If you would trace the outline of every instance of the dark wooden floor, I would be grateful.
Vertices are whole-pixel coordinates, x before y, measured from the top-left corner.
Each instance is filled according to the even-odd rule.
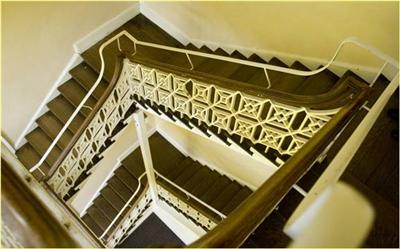
[[[394,247],[399,248],[399,146],[398,133],[399,123],[398,118],[393,118],[388,115],[388,110],[394,110],[398,112],[399,104],[399,93],[398,89],[391,98],[359,149],[341,178],[341,180],[348,182],[365,195],[370,200],[374,207],[376,212],[376,218],[372,229],[363,246],[366,247]]]

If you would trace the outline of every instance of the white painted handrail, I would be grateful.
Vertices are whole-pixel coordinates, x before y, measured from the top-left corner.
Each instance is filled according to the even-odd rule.
[[[156,48],[164,50],[182,53],[186,55],[192,69],[194,68],[191,60],[190,55],[205,57],[245,65],[264,69],[269,88],[271,85],[267,70],[277,71],[279,72],[302,76],[310,76],[321,72],[329,67],[334,61],[342,48],[346,44],[354,44],[365,49],[376,56],[381,59],[386,63],[398,68],[398,62],[391,57],[377,49],[364,43],[356,37],[348,37],[341,42],[329,62],[324,66],[316,70],[306,71],[282,67],[268,64],[233,58],[229,57],[194,51],[151,43],[138,40],[125,30],[123,30],[108,40],[100,46],[99,51],[101,63],[101,68],[100,73],[96,81],[69,119],[37,164],[32,167],[29,171],[32,172],[41,166],[62,135],[73,120],[102,79],[105,67],[103,53],[104,48],[117,39],[119,51],[121,48],[119,38],[125,35],[127,37],[133,42],[134,48],[134,54],[136,53],[137,45]]]
[[[155,170],[154,171],[156,174],[158,176],[170,184],[184,193],[187,197],[195,200],[215,213],[223,219],[226,218],[226,215],[225,215],[208,204],[198,198],[192,194],[176,184],[161,174]]]
[[[123,212],[129,205],[134,198],[135,198],[139,191],[142,185],[141,184],[141,180],[146,174],[146,172],[144,172],[138,179],[138,185],[135,191],[129,199],[125,204],[123,207],[114,218],[112,222],[111,222],[107,228],[99,238],[100,239],[102,239],[104,237],[114,224],[121,215]]]

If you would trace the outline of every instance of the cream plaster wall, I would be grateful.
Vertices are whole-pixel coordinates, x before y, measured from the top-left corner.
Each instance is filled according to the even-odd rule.
[[[225,46],[232,45],[239,47],[250,48],[269,51],[278,55],[294,55],[324,60],[331,57],[339,43],[345,38],[351,36],[357,36],[365,42],[383,51],[398,60],[399,46],[399,2],[361,2],[357,1],[335,2],[278,2],[274,1],[268,2],[163,2],[149,1],[141,3],[182,31],[191,41],[196,40],[218,43]],[[365,50],[349,45],[338,58],[339,62],[375,68],[379,66],[380,61],[369,55]]]
[[[1,20],[2,38],[2,133],[14,144],[29,121],[73,54],[73,43],[77,41],[102,24],[111,19],[135,3],[131,2],[2,2],[2,15]]]

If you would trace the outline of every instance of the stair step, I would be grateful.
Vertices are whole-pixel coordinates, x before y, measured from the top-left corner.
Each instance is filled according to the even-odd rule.
[[[190,166],[190,165],[193,161],[191,158],[187,157],[178,164],[175,165],[173,169],[167,172],[166,176],[169,180],[174,181],[186,168]]]
[[[111,187],[107,186],[101,190],[101,195],[118,211],[122,209],[125,204],[122,198],[115,193],[112,189]]]
[[[188,191],[191,192],[198,186],[200,182],[207,178],[209,175],[211,170],[207,167],[204,166],[197,162],[194,162],[200,166],[200,169],[189,179],[186,182],[182,187]]]
[[[209,190],[210,186],[212,186],[217,181],[220,176],[220,174],[219,174],[215,171],[210,170],[207,177],[204,180],[197,184],[197,185],[191,192],[193,195],[198,196],[202,196],[205,192]]]
[[[229,77],[231,79],[239,81],[246,83],[251,77],[253,77],[256,72],[260,70],[259,68],[254,67],[245,65],[241,65],[237,70],[232,73]],[[255,54],[252,54],[248,59],[248,60],[258,62],[262,62],[264,63],[265,61]]]
[[[41,128],[37,127],[26,136],[26,139],[40,156],[43,156],[53,141],[43,132]],[[45,160],[49,165],[53,165],[57,160],[61,154],[61,150],[56,146],[54,146],[54,147],[48,155],[46,159]]]
[[[87,213],[103,231],[105,231],[111,222],[96,206],[91,206],[87,211]]]
[[[47,104],[47,105],[52,113],[64,124],[66,123],[73,113],[75,109],[74,108],[63,96],[59,95]],[[68,127],[69,130],[74,134],[76,133],[83,123],[84,122],[84,118],[79,112]]]
[[[278,211],[285,219],[289,219],[289,218],[297,207],[304,197],[296,190],[293,187],[285,196],[278,205]]]
[[[258,69],[254,76],[248,80],[248,83],[251,84],[262,87],[267,88],[268,84],[267,82],[265,73],[263,69]],[[271,84],[271,88],[274,83],[278,82],[279,78],[284,75],[283,73],[271,70],[268,70],[268,76],[270,80]],[[274,57],[267,63],[269,64],[277,66],[286,67],[288,66],[278,59]]]
[[[236,50],[232,52],[230,56],[237,59],[247,60],[246,56],[245,56],[237,50]]]
[[[335,84],[339,79],[339,77],[335,75],[335,74],[328,70],[325,70],[317,74],[310,76],[295,89],[295,93],[301,95],[313,95],[322,94],[328,92]]]
[[[135,191],[136,190],[138,185],[138,181],[135,177],[130,174],[128,170],[127,170],[123,167],[119,167],[115,172],[115,176],[119,178],[131,191]]]
[[[185,46],[185,49],[196,51],[200,51],[199,50],[194,44],[190,43],[189,44]]]
[[[285,74],[277,83],[272,85],[272,89],[290,93],[293,93],[298,86],[302,84],[306,79],[308,77],[289,74]],[[290,68],[304,71],[308,71],[311,70],[298,61],[295,61]]]
[[[123,159],[121,163],[130,173],[131,174],[138,179],[145,171],[145,167],[144,164],[140,147],[139,147],[136,149],[130,154],[125,158]]]
[[[174,167],[176,165],[184,159],[184,155],[172,145],[158,133],[154,133],[149,140],[152,157],[153,161],[153,165],[156,170],[160,172],[170,172]]]
[[[85,214],[82,218],[82,219],[87,226],[93,231],[96,236],[98,236],[98,237],[102,235],[103,231],[96,223],[88,214]]]
[[[72,69],[69,72],[74,79],[81,84],[81,85],[88,93],[96,81],[98,77],[98,73],[95,72],[87,63],[83,62],[82,63],[78,65]],[[106,89],[108,85],[108,84],[105,80],[101,80],[97,87],[95,89],[93,93],[93,96],[98,100],[101,98]]]
[[[179,186],[183,186],[198,170],[202,167],[199,163],[195,162],[191,162],[193,163],[191,164],[185,168],[185,170],[173,181]]]
[[[18,158],[24,165],[27,169],[29,169],[35,165],[40,160],[40,156],[32,147],[29,143],[25,143],[21,148],[16,151],[16,154]],[[40,167],[41,170],[46,174],[47,174],[50,168],[50,167],[45,161]],[[34,170],[33,174],[36,179],[40,180],[44,177],[43,176],[38,170]]]
[[[213,184],[209,186],[209,189],[199,198],[202,200],[206,203],[210,203],[230,184],[231,180],[225,176],[220,176]]]
[[[240,191],[241,187],[237,182],[233,181],[226,187],[220,193],[210,204],[216,209],[220,211],[222,211],[223,208],[235,195],[236,194]]]
[[[99,195],[94,201],[94,205],[102,211],[107,216],[109,220],[113,220],[117,215],[118,214],[118,210],[117,210],[101,195]]]
[[[78,82],[77,83],[74,79],[70,79],[59,87],[58,89],[65,98],[76,108],[77,108],[86,95],[87,93],[84,88],[81,87]],[[83,104],[86,106],[90,106],[88,107],[94,108],[95,104],[96,104],[96,100],[94,97],[90,96],[86,102]],[[90,114],[91,110],[85,107],[80,108],[80,113],[84,115],[86,117]]]
[[[47,112],[43,115],[36,121],[40,128],[54,141],[54,140],[61,130],[63,126],[63,123],[55,116],[50,112]],[[73,136],[73,135],[70,130],[66,129],[61,137],[57,143],[57,147],[58,146],[63,150],[67,147]]]
[[[126,202],[130,199],[134,192],[128,187],[117,177],[112,177],[108,182],[108,186],[110,186],[114,191],[116,193]]]
[[[223,213],[226,215],[228,215],[242,203],[245,199],[250,196],[252,192],[249,188],[245,187],[244,187],[240,189],[240,190],[228,203],[222,210],[222,214]]]
[[[143,15],[144,14],[139,14],[132,19],[127,23],[124,26],[134,25],[138,27],[141,31],[148,35],[152,40],[154,42],[163,45],[175,47],[180,48],[184,46],[177,40],[150,20]],[[132,30],[128,29],[129,33]]]
[[[229,53],[228,53],[224,50],[221,48],[217,48],[213,53],[217,55],[225,56],[229,57],[230,56]]]

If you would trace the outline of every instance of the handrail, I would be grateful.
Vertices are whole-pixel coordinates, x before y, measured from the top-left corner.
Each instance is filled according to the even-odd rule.
[[[38,162],[38,163],[33,166],[29,170],[31,173],[40,167],[46,159],[47,157],[55,146],[65,131],[79,112],[82,107],[89,98],[91,95],[93,93],[103,77],[103,76],[105,69],[105,65],[103,56],[103,52],[104,48],[113,42],[114,40],[119,39],[120,35],[121,36],[125,34],[121,32],[110,39],[108,40],[100,46],[99,51],[101,63],[101,68],[100,73],[96,81],[89,91],[82,100],[78,106],[65,124],[51,144],[48,148],[45,153]]]
[[[133,194],[125,204],[123,207],[114,218],[113,220],[99,238],[100,239],[102,239],[107,233],[118,219],[120,216],[130,204],[131,202],[136,196],[139,192],[140,188],[142,187],[141,182],[142,176],[143,178],[146,174],[146,172],[144,172],[138,179],[138,185],[134,193]]]
[[[160,177],[165,181],[167,182],[185,194],[186,196],[195,200],[215,213],[223,219],[226,218],[226,215],[225,215],[208,204],[198,198],[192,194],[176,184],[164,176],[154,169],[155,174]]]
[[[194,68],[190,56],[191,55],[226,61],[259,68],[264,69],[267,81],[269,85],[268,88],[271,86],[267,70],[271,70],[301,76],[310,76],[321,72],[329,67],[337,57],[340,51],[345,44],[350,43],[360,46],[384,61],[398,68],[398,62],[389,56],[379,50],[364,43],[356,37],[349,37],[345,39],[340,43],[330,61],[324,66],[315,70],[306,71],[282,67],[268,64],[233,58],[225,56],[210,54],[202,52],[192,51],[187,49],[177,48],[141,41],[137,39],[125,30],[123,30],[102,44],[99,49],[101,64],[100,74],[94,84],[63,127],[37,164],[32,167],[29,171],[32,172],[41,166],[56,144],[82,107],[87,100],[97,87],[103,77],[105,66],[103,55],[103,49],[117,39],[118,48],[121,52],[121,48],[119,38],[124,35],[134,42],[134,50],[133,54],[135,54],[137,50],[137,44],[143,46],[156,48],[169,51],[177,52],[185,54],[191,66],[191,70]]]
[[[348,97],[353,101],[348,102],[330,121],[326,124],[296,153],[284,164],[255,192],[224,220],[211,231],[193,243],[188,246],[193,247],[201,248],[205,247],[209,248],[224,247],[239,247],[247,238],[263,221],[292,187],[311,166],[312,164],[329,143],[331,138],[345,125],[355,111],[362,106],[366,98],[369,89],[354,80],[354,84],[355,90],[359,90]]]

